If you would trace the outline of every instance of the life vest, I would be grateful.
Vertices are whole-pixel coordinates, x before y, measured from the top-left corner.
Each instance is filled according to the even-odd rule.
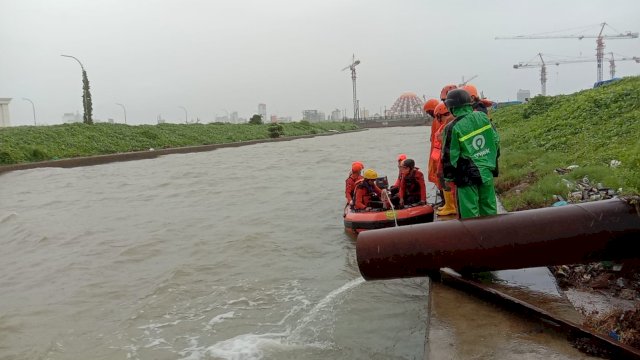
[[[359,189],[365,189],[366,193],[363,197],[363,202],[366,206],[373,198],[378,196],[372,185],[370,185],[363,177],[357,181],[355,185],[351,203],[351,207],[355,209],[356,201],[356,194]]]
[[[405,200],[408,196],[412,195],[412,196],[417,194],[419,198],[421,190],[420,185],[416,178],[415,173],[416,170],[414,168],[407,176],[403,178],[403,180],[405,184],[404,190],[404,194]]]

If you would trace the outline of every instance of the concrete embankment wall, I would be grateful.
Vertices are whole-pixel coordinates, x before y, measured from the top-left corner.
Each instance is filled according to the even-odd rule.
[[[157,149],[141,151],[91,156],[48,161],[4,165],[0,166],[0,174],[11,171],[22,170],[44,167],[56,167],[67,168],[96,165],[114,162],[146,159],[150,159],[169,154],[188,153],[210,151],[220,148],[238,147],[243,146],[261,143],[294,140],[298,139],[339,134],[345,132],[330,132],[326,133],[286,137],[271,139],[262,139],[229,143],[182,147],[177,148]],[[364,131],[362,130],[353,130],[356,131]]]
[[[431,125],[432,120],[429,116],[424,118],[413,118],[397,120],[398,119],[391,120],[387,120],[381,119],[360,121],[356,123],[359,127],[364,128],[396,127],[422,126]]]

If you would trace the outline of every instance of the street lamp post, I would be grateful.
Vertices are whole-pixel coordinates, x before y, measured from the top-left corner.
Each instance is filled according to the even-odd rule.
[[[32,100],[28,98],[23,98],[23,100],[30,102],[32,107],[33,115],[34,126],[37,125],[36,122],[36,117],[35,106]]]
[[[116,103],[116,105],[118,105],[123,108],[124,114],[124,123],[127,124],[127,115],[126,108],[123,104],[119,103]]]
[[[188,114],[187,109],[183,106],[177,106],[180,108],[184,110],[185,114],[185,123],[188,124]]]
[[[82,71],[83,83],[83,107],[84,113],[83,118],[83,122],[87,124],[93,124],[92,115],[92,104],[89,83],[86,72],[82,63],[75,57],[70,55],[66,55],[62,54],[61,57],[68,57],[73,59],[77,61],[81,67]]]

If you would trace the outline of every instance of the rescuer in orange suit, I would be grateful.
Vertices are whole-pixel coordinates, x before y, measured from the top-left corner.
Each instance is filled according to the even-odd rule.
[[[426,186],[423,173],[415,165],[415,161],[412,159],[404,159],[401,165],[402,181],[401,179],[399,194],[400,202],[400,206],[412,204],[426,204]]]
[[[354,191],[355,191],[355,186],[357,181],[362,179],[361,172],[364,167],[362,162],[356,161],[352,163],[352,167],[348,177],[345,181],[345,196],[348,204],[352,203]]]
[[[406,159],[407,158],[406,154],[399,154],[397,158],[398,174],[397,180],[395,181],[394,185],[390,187],[390,190],[392,194],[397,193],[398,190],[400,185],[402,174],[401,167],[402,161]]]
[[[430,128],[430,146],[429,153],[431,153],[433,144],[433,137],[435,133],[435,130],[439,125],[434,115],[434,111],[439,102],[436,98],[432,98],[425,103],[423,107],[424,112],[432,117],[431,127]],[[435,173],[435,165],[429,160],[428,165],[428,175],[430,175],[432,168]]]
[[[463,85],[462,89],[468,92],[472,99],[472,107],[474,111],[480,111],[484,113],[488,116],[489,114],[489,109],[493,106],[493,102],[488,99],[481,99],[478,94],[477,88],[474,85],[468,84],[464,86]]]
[[[433,106],[433,111],[431,115],[434,117],[431,127],[430,145],[430,150],[429,154],[433,154],[433,147],[435,134],[440,127],[441,123],[440,119],[435,116],[435,109],[440,102],[436,102]],[[437,162],[432,160],[430,155],[428,166],[428,181],[437,185],[438,185],[437,172]],[[456,85],[450,84],[444,86],[441,91],[440,98],[443,102],[449,91],[457,88]],[[437,188],[441,189],[440,187]]]
[[[390,200],[395,206],[399,206],[399,199],[398,195],[399,189],[401,183],[402,175],[401,167],[402,161],[407,158],[406,154],[399,154],[397,158],[398,176],[394,184],[389,189]]]
[[[353,201],[353,207],[358,210],[370,210],[373,208],[386,208],[386,204],[379,199],[381,199],[382,191],[376,184],[376,180],[378,176],[376,171],[372,169],[366,169],[363,174],[363,179],[358,180],[356,184],[354,200]]]
[[[441,124],[440,128],[436,132],[433,145],[434,151],[432,151],[430,161],[432,160],[437,163],[437,167],[436,171],[437,177],[437,181],[436,185],[443,193],[444,205],[438,208],[436,214],[440,216],[454,215],[457,214],[456,197],[456,188],[453,182],[445,182],[443,173],[442,152],[442,143],[444,128],[455,118],[449,111],[444,103],[440,103],[435,109],[434,114]]]

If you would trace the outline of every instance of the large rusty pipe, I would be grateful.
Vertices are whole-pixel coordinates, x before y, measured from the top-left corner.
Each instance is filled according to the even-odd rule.
[[[636,207],[621,199],[607,200],[571,205],[515,212],[501,215],[461,220],[454,220],[368,231],[359,234],[356,247],[358,266],[363,277],[368,280],[426,276],[437,273],[439,269],[447,267],[460,272],[475,272],[590,262],[594,261],[636,258],[640,256],[640,216]]]

